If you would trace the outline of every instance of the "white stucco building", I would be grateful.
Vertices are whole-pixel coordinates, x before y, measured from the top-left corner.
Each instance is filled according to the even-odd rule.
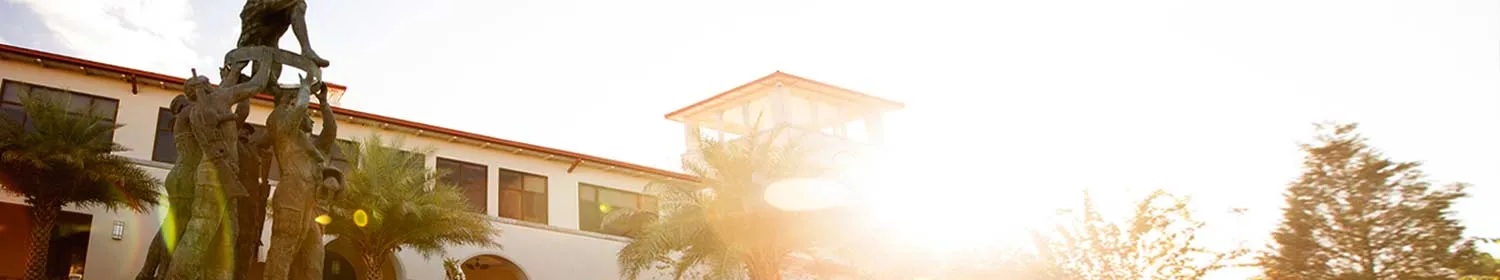
[[[615,207],[653,209],[651,196],[641,193],[649,182],[660,180],[693,181],[694,177],[686,174],[537,145],[518,142],[336,107],[340,138],[355,140],[373,134],[404,138],[408,146],[435,148],[435,153],[425,155],[426,165],[450,170],[451,177],[467,194],[474,210],[500,218],[502,248],[448,248],[447,256],[461,261],[470,279],[618,279],[615,254],[629,239],[601,232],[597,224],[601,209]],[[169,127],[161,125],[172,116],[164,109],[181,90],[182,78],[7,45],[0,45],[0,114],[16,111],[15,94],[22,92],[66,95],[75,103],[113,114],[113,122],[129,124],[114,133],[114,141],[131,149],[124,153],[157,177],[164,177],[174,162]],[[685,124],[689,150],[696,134],[727,138],[753,130],[788,129],[819,134],[832,141],[855,139],[878,143],[881,135],[880,113],[901,108],[902,104],[778,72],[668,114],[667,118]],[[138,272],[150,241],[162,220],[160,211],[141,213],[65,206],[60,235],[55,238],[53,264],[60,273],[72,270],[88,279],[131,279]],[[19,279],[24,269],[28,226],[21,197],[0,193],[0,279]],[[391,267],[382,269],[389,279],[443,279],[441,258],[426,259],[411,251],[394,254]],[[343,253],[349,250],[330,235],[325,269],[328,279],[358,279]],[[271,107],[264,95],[256,99],[250,122],[263,122]],[[331,86],[333,99],[343,97],[345,86]]]

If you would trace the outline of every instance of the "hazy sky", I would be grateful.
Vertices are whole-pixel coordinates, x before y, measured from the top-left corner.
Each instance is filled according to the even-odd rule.
[[[1500,4],[1491,0],[1396,0],[886,1],[719,1],[685,0],[417,1],[307,0],[314,47],[334,64],[324,72],[328,80],[349,86],[345,107],[671,169],[682,149],[680,126],[662,118],[662,114],[778,70],[905,102],[908,108],[888,117],[889,149],[911,167],[899,184],[913,199],[949,202],[915,211],[912,215],[958,212],[966,223],[1020,224],[1004,217],[1014,211],[1051,212],[1050,207],[1076,201],[1078,189],[1088,187],[1115,201],[1159,187],[1194,196],[1194,205],[1226,231],[1219,238],[1250,241],[1258,249],[1280,214],[1281,192],[1298,174],[1301,154],[1296,145],[1311,138],[1315,121],[1357,121],[1373,143],[1397,160],[1419,160],[1435,182],[1472,182],[1471,195],[1458,206],[1471,235],[1500,237],[1500,147]],[[183,76],[190,67],[212,68],[234,43],[241,1],[127,0],[10,0],[0,3],[0,42]],[[1249,208],[1245,216],[1231,219],[1228,208]],[[987,227],[971,232],[1002,231],[1017,231]]]

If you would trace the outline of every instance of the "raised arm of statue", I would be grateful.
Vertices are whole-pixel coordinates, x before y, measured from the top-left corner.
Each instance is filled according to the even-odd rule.
[[[315,88],[316,96],[320,102],[319,107],[322,120],[322,129],[316,143],[318,149],[327,153],[332,154],[333,149],[338,149],[335,145],[337,137],[337,128],[336,117],[332,110],[332,106],[328,98],[328,89],[326,84],[319,82]]]
[[[289,105],[290,109],[304,111],[306,110],[310,103],[310,88],[312,85],[309,78],[299,75],[299,80],[301,81],[301,85]]]
[[[307,110],[310,104],[311,92],[322,83],[317,81],[312,77],[301,77],[301,86],[288,109],[300,113],[295,114],[306,120]],[[311,139],[305,135],[293,141],[298,145],[303,147],[310,156],[314,158],[314,162],[323,162],[326,157],[318,145]],[[310,125],[310,120],[303,125]],[[303,127],[307,130],[311,127]]]
[[[234,84],[220,90],[227,90],[231,95],[231,103],[240,103],[247,100],[255,94],[262,90],[263,88],[272,78],[270,74],[270,67],[256,67],[255,72],[251,77],[249,81]],[[248,107],[248,102],[243,105]]]

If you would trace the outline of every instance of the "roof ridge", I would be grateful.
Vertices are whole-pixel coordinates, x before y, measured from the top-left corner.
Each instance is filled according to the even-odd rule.
[[[337,106],[331,106],[335,113],[368,119],[381,122],[448,134],[459,137],[525,149],[609,165],[684,180],[696,181],[697,177],[689,174],[656,168],[633,163],[517,141],[419,122],[355,110]],[[184,78],[89,60],[80,58],[0,43],[0,53],[9,52],[34,57],[39,61],[44,59],[77,65],[81,67],[90,67],[144,77],[180,85],[184,82]],[[272,100],[271,95],[259,94],[254,98],[264,100]],[[314,102],[311,106],[322,106]],[[339,89],[345,89],[340,84]]]

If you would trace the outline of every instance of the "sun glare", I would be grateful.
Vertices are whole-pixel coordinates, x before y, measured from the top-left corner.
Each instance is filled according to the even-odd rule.
[[[780,209],[790,211],[805,211],[846,206],[854,207],[862,214],[862,221],[875,229],[871,234],[881,234],[880,239],[930,250],[934,253],[950,253],[983,248],[1019,248],[1030,245],[1029,231],[1045,225],[1055,212],[1055,207],[1049,207],[1049,200],[1038,198],[1035,191],[1006,188],[993,180],[981,180],[966,175],[940,171],[928,166],[911,166],[906,163],[929,162],[951,162],[900,156],[905,153],[891,153],[892,157],[879,157],[837,162],[843,172],[825,177],[794,179],[774,182],[764,191],[767,202]],[[954,174],[950,176],[936,176],[932,174]]]
[[[988,247],[1017,247],[1030,245],[1028,230],[1044,225],[1050,211],[1046,200],[1031,197],[1025,192],[1005,188],[991,179],[982,179],[923,166],[911,166],[906,163],[929,162],[951,162],[916,158],[897,152],[884,159],[855,164],[851,176],[862,177],[862,200],[856,206],[862,209],[871,224],[890,234],[891,241],[907,243],[938,252],[948,253]],[[932,174],[952,174],[948,176],[936,176]]]
[[[847,205],[851,196],[849,187],[832,180],[824,178],[804,178],[802,179],[793,179],[774,182],[767,187],[765,195],[767,202],[780,209],[788,211],[806,211],[838,207]]]

